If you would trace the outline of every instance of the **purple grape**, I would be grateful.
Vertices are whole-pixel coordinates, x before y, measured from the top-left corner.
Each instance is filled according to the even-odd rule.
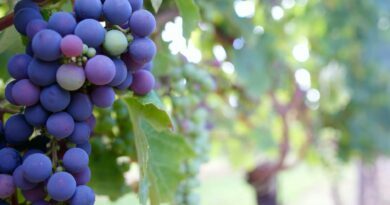
[[[31,0],[22,0],[17,2],[14,8],[14,13],[16,13],[22,9],[26,8],[30,8],[34,9],[38,11],[40,10],[39,6],[34,2]]]
[[[29,65],[28,68],[27,73],[28,71],[28,76],[33,83],[40,86],[47,86],[52,84],[56,82],[56,75],[57,71],[60,66],[59,62],[57,61],[48,62],[40,60],[36,58],[34,58]]]
[[[61,50],[63,54],[67,57],[72,57],[81,56],[83,51],[83,43],[81,39],[78,36],[74,35],[66,35],[61,41]]]
[[[59,140],[65,138],[69,136],[73,133],[75,124],[73,119],[68,113],[64,112],[58,112],[60,113],[55,113],[50,116],[47,121],[46,125],[47,131],[57,139]]]
[[[67,109],[67,112],[77,121],[84,121],[88,119],[92,114],[92,112],[93,106],[91,101],[88,96],[88,95],[81,93],[74,93],[73,95],[72,93],[72,98],[70,103]]]
[[[103,5],[103,13],[106,19],[112,24],[116,25],[120,25],[127,22],[131,16],[132,10],[131,6],[128,0],[108,0],[110,1],[105,1]]]
[[[115,75],[115,69],[116,71],[115,65],[111,59],[105,56],[101,55],[96,55],[96,56],[90,59],[87,63],[85,69],[87,80],[96,85],[105,85],[109,83],[114,79]]]
[[[88,142],[91,132],[91,130],[88,124],[84,122],[78,122],[80,123],[75,123],[75,127],[73,132],[69,137],[69,141],[76,144],[83,144]]]
[[[154,77],[149,71],[143,70],[139,70],[134,73],[133,74],[133,82],[130,88],[133,90],[136,95],[145,95],[149,93],[154,87],[155,85],[155,81]]]
[[[77,23],[76,22],[75,18],[69,13],[67,12],[57,12],[53,14],[52,15],[49,19],[48,24],[48,28],[53,30],[56,31],[63,36],[68,35],[66,34],[71,34],[73,33]]]
[[[7,142],[11,144],[18,145],[22,143],[26,142],[33,132],[33,127],[30,125],[28,123],[25,119],[24,115],[20,114],[15,114],[9,118],[5,124],[4,129],[5,137]]]
[[[44,186],[45,185],[41,184],[30,190],[26,190],[22,191],[22,193],[25,199],[31,202],[35,202],[37,201],[44,200],[47,194],[45,191]]]
[[[30,80],[26,79],[22,79],[15,83],[12,89],[12,97],[17,104],[19,105],[30,106],[35,105],[38,101],[39,103],[40,88],[32,83]]]
[[[31,125],[37,127],[39,127],[45,125],[47,120],[49,116],[49,112],[48,112],[39,104],[29,107],[26,108],[24,113],[26,121]]]
[[[88,155],[83,149],[79,148],[72,148],[67,151],[66,151],[62,161],[63,161],[63,165],[65,169],[71,173],[78,173],[82,171],[88,167],[89,159]]]
[[[88,142],[88,143],[83,144],[79,144],[78,143],[77,148],[83,149],[89,156],[92,150],[91,144]]]
[[[87,167],[87,168],[78,173],[73,174],[74,177],[76,181],[77,185],[85,185],[90,181],[91,177],[91,171],[89,167]]]
[[[98,107],[105,108],[112,106],[115,100],[115,92],[112,87],[106,86],[98,86],[93,89],[91,93],[91,97],[92,103]]]
[[[108,84],[111,86],[117,86],[124,82],[126,80],[127,74],[128,72],[125,64],[122,60],[118,59],[113,59],[113,61],[115,65],[116,70],[114,79]]]
[[[137,38],[130,44],[129,48],[129,52],[131,56],[132,59],[138,63],[143,64],[150,62],[154,57],[156,53],[156,47],[153,41],[148,38]]]
[[[47,110],[53,112],[58,112],[63,110],[69,105],[71,96],[69,92],[65,90],[64,90],[56,84],[46,87],[42,90],[40,97],[40,101],[43,107]]]
[[[154,17],[149,11],[143,9],[135,12],[134,12],[129,21],[129,26],[133,34],[134,34],[139,37],[146,37],[153,33],[156,27],[156,21]]]
[[[42,14],[41,16],[40,12],[35,9],[31,8],[24,8],[19,10],[18,10],[14,17],[14,25],[17,31],[22,34],[25,35],[26,35],[26,29],[29,22],[35,19],[43,19]]]
[[[13,98],[12,95],[12,91],[13,87],[17,81],[18,80],[14,80],[10,82],[6,85],[5,92],[5,97],[7,100],[9,102],[14,105],[18,105],[17,104]]]
[[[32,57],[34,56],[34,53],[32,47],[32,41],[29,41],[26,46],[25,50],[26,54],[27,54]]]
[[[116,88],[120,90],[124,90],[129,89],[133,81],[133,77],[132,73],[128,72],[127,76],[124,82],[117,86]]]
[[[23,54],[17,54],[19,55],[14,55],[9,61],[7,66],[9,74],[14,78],[18,80],[25,78],[27,78],[27,70],[28,66],[32,59],[29,55]]]
[[[143,4],[143,0],[129,0],[130,3],[133,10],[134,11],[136,11],[142,8]]]
[[[38,185],[35,183],[30,182],[24,178],[23,168],[22,166],[18,166],[13,173],[13,179],[15,186],[21,189],[22,190],[28,190],[32,189]]]
[[[44,154],[38,153],[31,155],[25,159],[22,165],[23,171],[24,176],[27,181],[34,183],[39,183],[44,181],[49,178],[52,172],[52,163],[50,159]]]
[[[70,200],[70,205],[94,205],[95,201],[95,194],[93,190],[90,187],[83,185],[77,187],[75,193],[71,199]]]
[[[12,148],[4,148],[0,150],[0,173],[7,174],[12,174],[17,167],[21,164],[21,157],[18,152],[18,151]]]
[[[33,154],[40,153],[40,154],[44,154],[44,152],[42,150],[38,149],[29,149],[29,150],[25,152],[22,159],[23,159],[23,161],[27,158]]]
[[[151,72],[153,69],[153,62],[148,62],[150,63],[146,63],[141,69],[147,70],[147,71]]]
[[[86,121],[86,122],[89,126],[91,129],[91,131],[93,131],[96,125],[96,119],[94,115],[92,114]]]
[[[30,21],[27,26],[26,29],[27,36],[32,40],[35,35],[35,34],[42,30],[47,28],[48,24],[45,20],[39,19],[35,19],[31,21]]]
[[[74,9],[78,18],[83,19],[92,18],[98,20],[99,20],[100,17],[102,12],[102,4],[100,0],[76,0],[75,3]]]
[[[4,199],[10,197],[14,192],[15,194],[16,189],[15,184],[14,184],[12,176],[4,174],[0,174],[0,199]]]
[[[80,89],[83,85],[85,81],[86,77],[85,76],[84,69],[80,67],[73,64],[63,64],[58,70],[56,76],[58,84],[64,89],[70,91],[74,91]]]
[[[124,62],[129,71],[135,71],[142,68],[144,65],[145,64],[135,62],[132,58],[130,53],[128,52],[127,52],[123,54],[122,53],[121,58]]]
[[[82,41],[87,45],[91,47],[97,48],[98,47],[104,42],[105,36],[106,31],[99,22],[93,19],[85,19],[77,24],[75,31],[75,35],[76,35],[81,38]]]
[[[60,48],[61,40],[62,38],[60,34],[52,30],[46,29],[42,29],[44,30],[39,31],[34,37],[32,41],[32,46],[35,57],[45,61],[53,61],[59,59],[61,56],[61,52]]]
[[[66,172],[57,172],[51,176],[47,184],[47,190],[49,194],[50,197],[55,200],[60,202],[65,201],[71,198],[75,192],[76,190],[76,182],[73,176]]]

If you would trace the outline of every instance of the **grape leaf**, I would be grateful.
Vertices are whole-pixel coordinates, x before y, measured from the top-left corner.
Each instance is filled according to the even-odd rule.
[[[177,187],[184,176],[180,171],[180,166],[184,160],[188,159],[194,155],[193,151],[183,137],[172,132],[172,124],[166,112],[162,109],[162,105],[154,92],[145,97],[131,97],[125,98],[129,108],[135,138],[135,142],[137,151],[138,161],[141,171],[141,177],[139,192],[140,200],[141,204],[146,204],[149,196],[152,205],[157,205],[163,202],[172,202]]]
[[[190,39],[192,31],[198,26],[198,22],[200,21],[200,15],[198,6],[197,6],[193,0],[175,0],[181,16],[182,16],[183,20],[183,34],[186,39]]]
[[[151,0],[152,5],[156,13],[157,13],[162,3],[162,0]]]

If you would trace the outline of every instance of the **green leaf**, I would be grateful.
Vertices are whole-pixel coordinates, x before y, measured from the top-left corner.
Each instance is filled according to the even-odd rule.
[[[162,3],[162,0],[151,0],[152,5],[156,13],[157,13]]]
[[[185,160],[194,156],[193,151],[182,136],[173,133],[171,129],[172,124],[168,115],[162,108],[162,105],[155,93],[152,93],[144,97],[131,97],[125,98],[129,108],[135,138],[135,142],[137,151],[138,161],[141,171],[141,178],[139,191],[140,203],[146,204],[149,196],[152,205],[157,205],[164,202],[171,202],[180,182],[185,176],[180,171],[180,166]]]
[[[183,34],[186,39],[190,39],[192,31],[198,26],[198,22],[200,21],[200,14],[198,6],[197,6],[193,0],[175,0],[179,10],[181,17],[182,15],[183,21]]]

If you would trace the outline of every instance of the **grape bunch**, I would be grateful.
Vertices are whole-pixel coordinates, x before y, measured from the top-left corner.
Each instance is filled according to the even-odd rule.
[[[139,96],[147,95],[154,87],[156,81],[151,73],[153,65],[152,61],[156,53],[156,46],[149,37],[155,29],[156,23],[154,16],[143,8],[143,0],[74,0],[74,12],[50,11],[51,15],[46,19],[42,16],[43,10],[34,0],[21,0],[14,7],[14,25],[17,31],[27,39],[26,53],[13,56],[8,63],[8,71],[13,80],[6,85],[5,96],[8,102],[19,107],[21,111],[10,116],[0,128],[0,204],[6,204],[17,197],[17,188],[21,191],[26,203],[34,205],[58,204],[87,205],[95,204],[95,192],[87,185],[91,177],[91,171],[88,166],[91,147],[89,140],[96,124],[96,120],[93,114],[93,107],[108,108],[112,106],[116,98],[116,92],[130,91]]]

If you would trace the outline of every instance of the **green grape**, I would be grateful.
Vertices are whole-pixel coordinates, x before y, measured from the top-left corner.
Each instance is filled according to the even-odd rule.
[[[89,58],[91,58],[95,56],[96,54],[96,49],[91,47],[92,48],[88,48],[88,50],[86,54]]]
[[[121,32],[117,30],[111,30],[107,32],[105,38],[103,45],[104,49],[111,55],[114,56],[118,56],[125,52],[128,46],[128,41],[126,36]]]

